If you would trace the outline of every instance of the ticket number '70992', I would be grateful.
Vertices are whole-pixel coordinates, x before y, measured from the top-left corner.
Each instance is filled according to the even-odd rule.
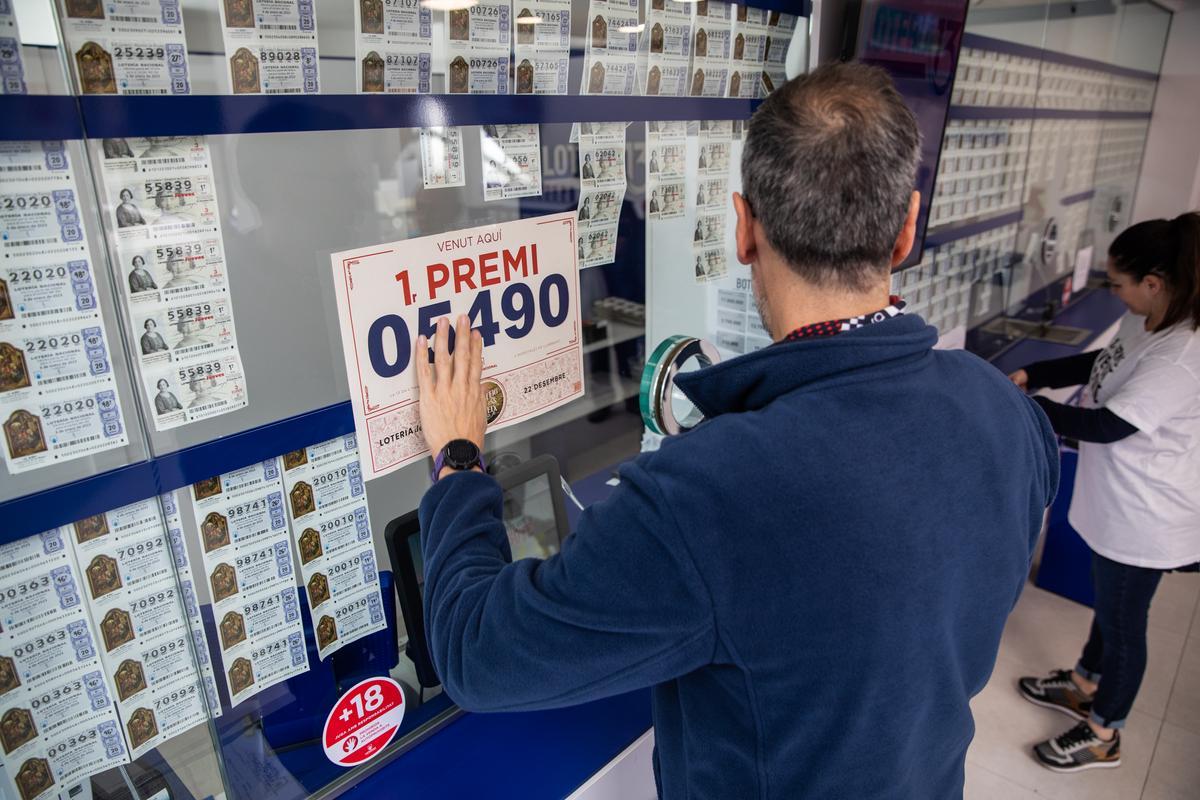
[[[333,254],[331,258],[343,348],[365,476],[372,479],[420,458],[427,453],[420,431],[415,369],[411,369],[415,342],[418,336],[434,337],[438,319],[466,314],[484,342],[484,386],[490,430],[532,418],[583,395],[577,253],[578,235],[574,213],[569,212],[407,240]]]

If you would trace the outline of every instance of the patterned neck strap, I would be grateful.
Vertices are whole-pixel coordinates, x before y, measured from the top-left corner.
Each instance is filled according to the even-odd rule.
[[[889,319],[903,314],[907,303],[898,296],[892,295],[887,307],[875,312],[854,317],[820,322],[803,326],[794,330],[785,336],[781,341],[790,342],[809,338],[826,337],[835,335]]]

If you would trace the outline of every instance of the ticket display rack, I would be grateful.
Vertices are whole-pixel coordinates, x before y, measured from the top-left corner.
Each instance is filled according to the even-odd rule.
[[[894,276],[893,288],[932,324],[981,355],[992,358],[1029,336],[1048,335],[1061,344],[1081,344],[1086,330],[1045,331],[1042,323],[1065,307],[1093,297],[1109,243],[1130,221],[1171,14],[1154,4],[1103,10],[1083,17],[1050,11],[1034,3],[1002,14],[973,3],[967,17],[938,168],[925,249],[920,262]]]
[[[488,437],[489,456],[507,460],[554,452],[569,481],[636,454],[641,430],[636,384],[645,355],[648,124],[747,120],[794,39],[808,39],[804,3],[766,0],[741,9],[719,3],[583,2],[411,4],[296,2],[293,21],[256,2],[57,2],[45,17],[54,40],[0,48],[5,77],[21,72],[0,97],[0,195],[16,207],[4,220],[0,329],[6,458],[0,465],[0,581],[6,590],[28,579],[52,614],[38,622],[14,626],[33,606],[8,599],[0,642],[0,714],[17,733],[4,740],[0,794],[30,800],[54,797],[289,798],[337,794],[437,732],[458,714],[450,698],[418,685],[381,535],[388,522],[414,509],[428,483],[427,467],[415,464],[368,483],[362,479],[334,297],[331,252],[574,210],[619,185],[620,197],[579,263],[585,388],[581,399]],[[365,679],[382,675],[404,686],[404,721],[383,754],[358,768],[337,763],[322,746],[323,725],[337,700]],[[589,752],[563,756],[580,782],[645,725],[642,711],[600,721]],[[620,141],[619,177],[584,184],[583,158],[601,127]],[[56,707],[54,718],[29,710],[31,696],[83,678],[88,700]],[[512,161],[537,161],[537,189],[494,178],[496,146]],[[40,678],[28,662],[31,642],[52,629],[65,635]],[[617,94],[597,82],[597,68],[632,78]],[[49,415],[56,400],[77,422],[56,427]],[[47,213],[16,213],[46,197]],[[690,57],[703,27],[701,63]],[[0,0],[0,22],[17,16]]]

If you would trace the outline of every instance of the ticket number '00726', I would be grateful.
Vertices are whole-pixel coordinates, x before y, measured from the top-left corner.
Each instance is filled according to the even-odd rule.
[[[336,254],[332,258],[344,348],[358,430],[366,446],[360,450],[368,479],[423,455],[417,410],[415,370],[411,370],[414,343],[419,336],[434,338],[438,319],[465,314],[481,336],[485,350],[484,382],[489,394],[489,425],[494,429],[544,412],[582,394],[582,357],[579,334],[577,235],[573,212],[432,236]],[[448,346],[454,348],[454,331],[450,329]]]

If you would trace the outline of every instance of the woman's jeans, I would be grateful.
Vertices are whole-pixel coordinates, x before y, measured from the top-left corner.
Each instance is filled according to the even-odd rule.
[[[1118,729],[1123,727],[1139,690],[1147,662],[1147,627],[1150,604],[1164,571],[1121,564],[1094,553],[1092,571],[1095,593],[1094,617],[1089,638],[1075,670],[1080,675],[1098,684],[1090,716],[1093,722],[1106,728]]]

